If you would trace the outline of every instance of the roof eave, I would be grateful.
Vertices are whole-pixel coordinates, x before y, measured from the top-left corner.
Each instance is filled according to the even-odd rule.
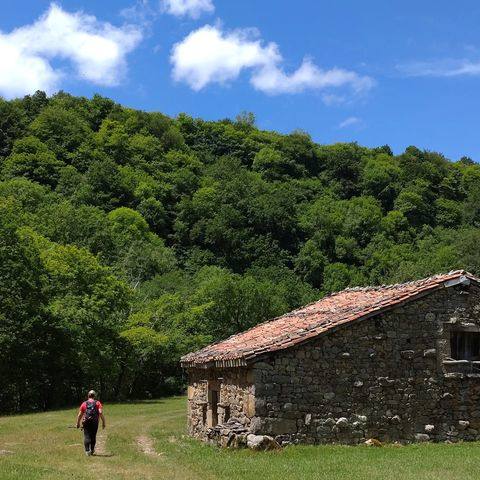
[[[199,362],[192,359],[191,361],[181,362],[181,366],[186,369],[195,368],[207,369],[211,367],[222,368],[232,368],[246,366],[259,361],[267,355],[288,349],[292,347],[301,345],[321,336],[335,331],[351,323],[365,320],[394,309],[441,289],[461,285],[468,286],[473,282],[480,286],[479,279],[466,272],[464,274],[452,279],[444,281],[396,303],[379,309],[352,320],[341,322],[321,332],[316,333],[310,336],[307,335],[293,343],[291,342],[283,346],[278,346],[274,349],[265,350],[265,349],[240,356],[234,359],[209,359],[204,362]]]
[[[181,361],[182,368],[187,369],[197,369],[220,368],[233,368],[244,367],[248,365],[247,360],[243,357],[236,357],[238,358],[226,359],[211,359],[204,361],[206,362],[191,360]]]

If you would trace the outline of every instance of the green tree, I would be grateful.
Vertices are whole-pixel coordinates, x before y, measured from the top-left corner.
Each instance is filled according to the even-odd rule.
[[[87,123],[78,115],[74,111],[68,110],[55,106],[48,106],[42,110],[30,125],[29,129],[32,135],[36,137],[46,144],[55,154],[59,160],[63,161],[68,163],[71,156],[91,135],[91,131]]]
[[[17,177],[24,177],[42,184],[55,187],[59,180],[61,168],[65,165],[62,161],[57,160],[54,153],[49,150],[47,146],[35,137],[26,137],[15,142],[11,155],[8,156],[3,164],[1,171],[2,177],[6,179]]]
[[[385,209],[391,209],[400,186],[399,181],[401,174],[401,170],[394,157],[384,154],[380,154],[367,160],[361,174],[361,183],[364,194],[370,196],[377,198],[382,204]]]

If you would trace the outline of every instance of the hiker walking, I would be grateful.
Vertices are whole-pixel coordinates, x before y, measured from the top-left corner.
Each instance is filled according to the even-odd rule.
[[[88,393],[88,397],[86,401],[81,404],[77,417],[77,422],[76,427],[79,428],[81,424],[84,434],[84,442],[85,452],[87,456],[93,455],[95,450],[97,430],[98,430],[99,416],[102,421],[102,428],[106,428],[105,418],[103,414],[103,407],[100,401],[95,399],[96,395],[95,390],[90,390]]]

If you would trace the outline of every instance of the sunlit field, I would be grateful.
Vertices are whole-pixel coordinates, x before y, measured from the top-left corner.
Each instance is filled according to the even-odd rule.
[[[480,445],[476,443],[454,444],[429,444],[382,447],[304,446],[289,447],[277,452],[263,452],[222,450],[185,437],[186,399],[182,397],[141,403],[106,405],[107,429],[99,433],[96,457],[86,457],[83,452],[81,432],[68,427],[74,424],[76,410],[66,410],[0,418],[0,479],[160,479],[263,479],[316,479],[341,480],[410,479],[420,480],[479,479]]]

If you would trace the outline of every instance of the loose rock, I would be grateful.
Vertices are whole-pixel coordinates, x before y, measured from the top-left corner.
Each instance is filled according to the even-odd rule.
[[[272,450],[281,448],[280,444],[272,437],[265,435],[258,435],[250,434],[246,436],[247,443],[247,447],[254,450]]]

